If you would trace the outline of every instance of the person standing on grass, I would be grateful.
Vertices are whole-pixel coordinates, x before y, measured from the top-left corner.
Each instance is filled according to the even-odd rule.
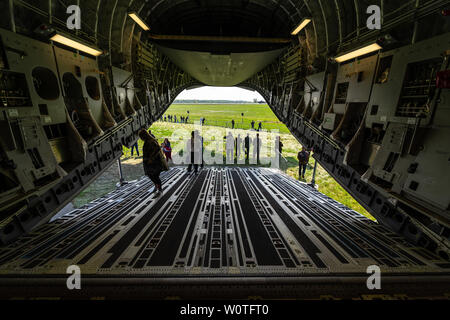
[[[236,157],[237,161],[240,159],[241,155],[241,149],[242,139],[239,133],[235,140],[237,141],[235,141],[236,151]]]
[[[188,166],[187,171],[190,172],[192,171],[192,165],[194,168],[194,173],[197,174],[198,172],[198,168],[199,164],[202,160],[202,155],[200,154],[202,151],[202,142],[200,137],[199,136],[198,131],[192,131],[191,133],[191,137],[187,142],[186,146],[188,161]]]
[[[260,154],[260,148],[261,140],[259,137],[259,133],[257,133],[256,138],[253,139],[253,159],[256,159],[256,163],[259,164]]]
[[[260,121],[258,125],[258,130],[259,132],[262,128],[262,122]]]
[[[248,162],[249,158],[249,153],[251,141],[251,137],[250,139],[248,132],[247,135],[244,139],[244,145],[243,145],[246,159]]]
[[[251,128],[254,129],[255,122],[253,119],[251,122]]]
[[[137,140],[136,143],[132,146],[131,151],[131,157],[133,156],[134,152],[135,149],[136,151],[136,153],[138,157],[140,156],[139,152],[139,148]]]
[[[203,156],[204,148],[204,140],[203,136],[200,136],[199,134],[200,148],[200,155],[201,159],[200,168],[203,169],[204,167],[204,160]],[[198,131],[197,132],[198,134]]]
[[[307,165],[309,162],[310,153],[309,153],[305,147],[302,147],[302,150],[299,152],[297,157],[299,162],[299,179],[305,179],[305,176]]]
[[[160,172],[168,170],[168,166],[165,160],[160,147],[158,141],[154,138],[144,129],[139,131],[139,137],[144,141],[143,150],[143,163],[145,175],[147,175],[154,184],[154,192],[156,192],[156,196],[159,196],[162,192],[162,183],[160,177]]]
[[[162,149],[164,154],[166,158],[166,160],[168,163],[170,159],[172,162],[171,153],[172,151],[170,141],[169,142],[168,138],[165,138],[163,143],[162,145]]]
[[[231,120],[232,128],[233,129],[234,129],[235,123],[234,119]]]

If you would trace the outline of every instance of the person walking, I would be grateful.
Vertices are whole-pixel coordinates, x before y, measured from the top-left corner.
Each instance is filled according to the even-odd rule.
[[[302,150],[299,152],[297,157],[299,162],[299,179],[305,179],[305,174],[307,166],[307,165],[309,162],[310,153],[309,153],[305,147],[302,147]]]
[[[172,161],[171,153],[172,151],[171,144],[167,137],[166,139],[165,137],[163,144],[162,145],[162,149],[164,154],[166,158],[166,161],[169,162],[169,160]]]
[[[131,157],[133,156],[134,152],[135,149],[136,151],[136,153],[138,157],[140,156],[139,152],[139,148],[137,140],[136,143],[132,146],[131,151]]]
[[[144,141],[143,150],[143,163],[145,175],[147,175],[154,184],[154,192],[156,192],[156,196],[159,196],[162,192],[162,183],[160,177],[160,172],[168,170],[168,166],[165,160],[160,147],[158,141],[154,138],[144,129],[139,131],[139,135],[140,139]]]
[[[281,140],[280,136],[277,136],[276,141],[276,145],[277,143],[276,147],[278,147],[278,151],[280,155],[282,154],[283,144]]]

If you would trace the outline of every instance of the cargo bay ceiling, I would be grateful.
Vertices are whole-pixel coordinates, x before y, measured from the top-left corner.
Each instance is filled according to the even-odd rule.
[[[94,42],[107,52],[107,58],[100,58],[101,62],[133,71],[133,62],[139,61],[135,54],[136,42],[149,43],[176,65],[202,84],[227,86],[240,84],[275,60],[283,50],[301,41],[307,59],[303,67],[324,69],[327,58],[350,47],[389,34],[387,41],[408,42],[414,37],[415,41],[443,32],[449,24],[438,15],[439,9],[445,7],[446,1],[426,0],[406,1],[366,0],[264,0],[246,0],[224,1],[202,0],[168,0],[164,1],[140,0],[77,0],[12,0],[1,3],[3,15],[10,15],[2,20],[2,26],[15,31],[36,36],[36,28],[43,24],[53,26],[58,29],[67,29],[66,22],[69,15],[66,11],[68,6],[75,4],[81,8],[81,30],[76,32],[78,36]],[[366,11],[370,5],[378,5],[382,11],[382,30],[369,30],[366,25],[369,15]],[[143,32],[129,16],[128,12],[136,12],[150,27],[150,32]],[[312,22],[296,38],[290,35],[303,18],[312,18]],[[412,19],[420,20],[420,27],[414,26]]]
[[[372,82],[368,86],[358,87],[360,82],[373,81],[375,69],[380,67],[384,52],[402,52],[401,48],[417,45],[430,51],[429,67],[445,69],[449,59],[439,47],[432,50],[428,41],[445,47],[448,43],[449,19],[442,14],[449,1],[427,0],[233,0],[228,1],[200,0],[12,0],[0,2],[0,25],[6,56],[14,58],[9,69],[33,59],[32,65],[39,66],[39,59],[26,52],[43,44],[50,46],[60,69],[56,68],[63,98],[57,102],[67,107],[67,119],[51,125],[63,126],[71,145],[70,154],[65,160],[63,146],[53,145],[54,131],[44,128],[51,145],[49,152],[57,153],[48,174],[36,183],[35,178],[19,178],[11,151],[2,153],[2,175],[0,240],[6,244],[51,217],[120,156],[122,145],[129,146],[135,142],[139,128],[147,128],[162,115],[179,93],[187,88],[205,85],[236,86],[259,91],[276,115],[302,144],[314,149],[316,158],[332,176],[382,223],[411,241],[448,258],[450,229],[449,200],[441,189],[421,191],[422,184],[403,175],[416,169],[423,151],[415,151],[416,134],[426,132],[433,124],[434,114],[418,123],[410,121],[420,115],[409,108],[392,110],[399,122],[379,121],[391,109],[381,104],[366,113],[372,90]],[[69,48],[50,42],[48,34],[54,30],[68,32],[78,39],[97,45],[104,53],[95,59],[79,59],[77,68],[99,79],[101,90],[96,94],[100,99],[92,99],[81,111],[76,91],[68,89],[74,82],[70,73],[78,74],[70,65],[64,75],[59,60]],[[383,49],[362,60],[359,66],[340,65],[331,58],[377,40]],[[377,162],[384,154],[384,135],[412,136],[408,154],[387,152],[388,164],[377,168]],[[81,30],[67,31],[67,7],[74,4],[81,8]],[[367,8],[373,4],[381,8],[381,30],[369,30],[367,26]],[[151,28],[146,33],[127,15],[135,11]],[[296,37],[290,34],[305,17],[312,21]],[[325,124],[331,116],[340,124],[330,128]],[[82,86],[86,96],[92,93],[87,80]],[[340,93],[354,94],[339,104]],[[25,39],[31,39],[37,43],[26,50]],[[392,60],[384,59],[389,69],[395,70]],[[448,116],[444,123],[435,125],[441,128],[448,128]],[[396,81],[401,86],[405,70]],[[437,133],[448,139],[448,131]],[[78,111],[77,119],[72,118],[73,110]],[[405,186],[415,186],[404,193]],[[94,62],[85,68],[86,60]],[[98,100],[98,111],[92,110]],[[355,87],[351,84],[356,73]],[[23,40],[15,41],[13,35]],[[448,147],[442,153],[447,155]]]

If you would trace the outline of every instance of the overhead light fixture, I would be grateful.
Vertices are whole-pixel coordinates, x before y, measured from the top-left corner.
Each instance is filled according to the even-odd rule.
[[[76,40],[67,35],[63,35],[59,31],[52,36],[51,35],[50,40],[57,42],[70,47],[89,54],[93,56],[98,56],[102,54],[103,52],[102,50],[92,45],[85,44],[80,41],[81,40]]]
[[[312,19],[310,18],[304,18],[301,22],[291,33],[292,36],[296,35],[312,21]]]
[[[129,12],[128,15],[131,18],[145,31],[146,31],[150,30],[149,26],[138,16],[136,12]]]
[[[335,61],[339,63],[356,58],[363,55],[368,54],[375,51],[381,50],[383,48],[376,42],[369,45],[365,46],[361,48],[345,54],[335,57]]]

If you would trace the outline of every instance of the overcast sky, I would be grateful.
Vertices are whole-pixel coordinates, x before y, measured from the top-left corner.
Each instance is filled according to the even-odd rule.
[[[206,87],[197,88],[189,90],[185,90],[176,98],[180,100],[186,99],[184,100],[233,100],[252,101],[256,98],[259,102],[260,100],[264,101],[263,97],[258,93],[256,91],[252,91],[235,87],[216,87],[204,86]]]

